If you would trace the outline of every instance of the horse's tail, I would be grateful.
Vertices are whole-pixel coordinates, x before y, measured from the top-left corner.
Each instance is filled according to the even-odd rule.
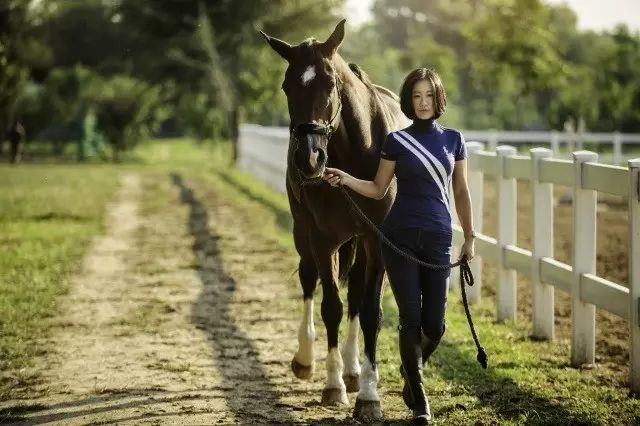
[[[340,283],[344,285],[348,282],[349,273],[354,262],[357,248],[358,244],[358,237],[354,237],[339,247],[339,279]]]

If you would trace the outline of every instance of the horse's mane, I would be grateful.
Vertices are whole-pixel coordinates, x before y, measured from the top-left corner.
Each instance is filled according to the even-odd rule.
[[[348,65],[350,69],[368,88],[373,89],[373,84],[369,77],[368,76],[357,64],[353,63],[348,63]]]
[[[373,93],[381,92],[395,100],[399,102],[399,97],[392,91],[382,86],[373,83],[367,74],[357,64],[353,63],[349,63],[348,65],[350,69],[366,87],[370,89]]]

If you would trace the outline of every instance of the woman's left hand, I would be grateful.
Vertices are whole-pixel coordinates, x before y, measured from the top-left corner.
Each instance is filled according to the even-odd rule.
[[[464,256],[466,256],[466,261],[471,261],[473,258],[475,254],[474,245],[474,240],[472,237],[471,239],[467,239],[463,244],[460,250],[460,252],[459,259],[460,259]]]

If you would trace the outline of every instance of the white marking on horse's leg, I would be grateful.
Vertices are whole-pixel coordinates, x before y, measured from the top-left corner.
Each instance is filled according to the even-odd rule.
[[[359,352],[358,339],[360,327],[359,320],[359,316],[355,316],[352,321],[349,322],[347,336],[342,348],[342,358],[344,365],[344,376],[359,376],[361,371],[359,360]]]
[[[360,388],[357,399],[365,401],[379,401],[379,396],[377,391],[378,375],[378,371],[373,369],[372,365],[367,356],[365,356],[360,377]]]
[[[315,333],[314,318],[313,314],[314,310],[313,299],[311,298],[305,300],[304,311],[303,317],[298,332],[298,341],[299,345],[298,350],[294,357],[299,363],[305,366],[312,366],[314,363],[314,342],[316,334]]]
[[[315,67],[314,65],[309,65],[305,70],[301,77],[301,81],[303,86],[305,86],[316,76]]]
[[[337,348],[331,348],[328,353],[326,361],[327,377],[327,381],[324,389],[346,389],[343,379],[343,363],[342,358]]]

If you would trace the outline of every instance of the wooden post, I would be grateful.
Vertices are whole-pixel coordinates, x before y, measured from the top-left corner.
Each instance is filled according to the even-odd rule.
[[[494,150],[495,152],[498,145],[498,132],[494,129],[490,129],[489,141],[489,150],[493,152]]]
[[[622,137],[620,133],[621,132],[616,131],[615,133],[614,131],[613,146],[613,164],[617,165],[622,163]]]
[[[531,273],[532,297],[533,335],[538,338],[550,340],[554,339],[554,286],[540,282],[540,259],[544,257],[553,258],[554,253],[553,202],[553,185],[549,183],[541,183],[539,177],[540,163],[543,158],[551,158],[552,151],[545,148],[535,148],[530,150],[531,164],[531,182],[532,236],[532,264]]]
[[[629,173],[629,234],[630,238],[629,245],[630,252],[628,257],[629,267],[630,309],[629,325],[630,329],[630,361],[631,366],[630,377],[631,391],[637,395],[640,395],[640,158],[636,158],[628,161]]]
[[[550,143],[552,152],[554,157],[557,157],[559,154],[559,135],[557,131],[553,130],[551,133],[551,138]]]
[[[585,162],[596,162],[599,154],[587,151],[577,151],[573,153],[574,167],[573,210],[573,272],[574,278],[572,288],[572,336],[571,357],[573,366],[579,366],[583,364],[593,364],[595,360],[595,305],[582,302],[581,295],[580,277],[583,273],[596,274],[596,255],[597,191],[584,189],[582,183],[582,167]]]
[[[481,234],[483,229],[483,199],[484,177],[482,170],[471,167],[471,157],[476,153],[484,149],[484,144],[477,142],[467,142],[466,147],[468,158],[468,183],[472,205],[472,211],[474,230],[477,234]],[[479,303],[481,299],[482,271],[482,258],[476,253],[475,258],[471,261],[470,266],[472,274],[474,278],[474,286],[467,289],[468,302],[471,304]]]
[[[516,205],[516,179],[504,177],[504,170],[505,158],[516,155],[516,149],[512,146],[505,145],[497,147],[498,167],[496,178],[498,186],[498,233],[497,238],[499,253],[497,265],[498,273],[497,291],[498,321],[515,320],[517,311],[516,298],[517,291],[516,280],[516,271],[504,268],[504,246],[516,244],[516,237],[517,212]]]
[[[449,210],[451,213],[452,224],[458,224],[456,207],[454,194],[453,189],[453,181],[451,181],[448,188],[449,194]],[[451,270],[448,285],[448,291],[453,294],[458,288],[457,283],[459,283],[460,277],[460,268],[455,268]],[[453,243],[452,245],[450,261],[452,264],[458,260],[459,253],[459,249],[460,245]]]

